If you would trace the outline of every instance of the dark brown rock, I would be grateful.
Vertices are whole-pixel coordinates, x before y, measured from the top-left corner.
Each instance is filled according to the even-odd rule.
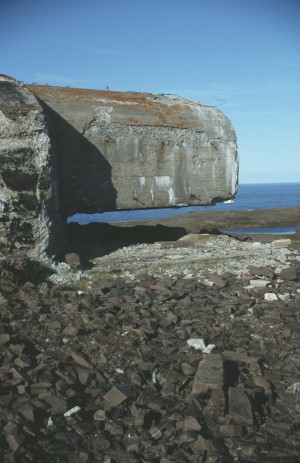
[[[266,267],[259,268],[257,267],[251,267],[250,270],[250,274],[253,275],[266,277],[272,279],[274,278],[274,271]]]
[[[297,281],[278,282],[277,294],[288,292],[293,296],[288,302],[266,303],[258,292],[250,301],[238,297],[248,282],[226,275],[227,287],[205,286],[194,280],[162,281],[159,289],[152,279],[145,283],[103,285],[103,291],[98,288],[78,293],[78,288],[62,287],[37,288],[33,285],[15,284],[1,307],[0,335],[10,334],[8,342],[2,345],[0,373],[1,386],[0,403],[0,419],[7,436],[3,436],[4,462],[25,461],[93,461],[99,459],[113,462],[134,460],[183,462],[216,461],[229,463],[242,457],[245,461],[275,461],[279,454],[282,461],[297,461],[299,453],[298,411],[299,373],[299,311],[300,295]],[[201,338],[206,345],[215,344],[214,353],[206,354],[187,346],[187,339]],[[1,279],[5,283],[15,278],[12,271]],[[185,307],[179,305],[188,292],[190,296]],[[24,261],[20,259],[14,263],[23,272]]]
[[[208,395],[212,389],[222,390],[223,384],[223,365],[221,357],[219,354],[208,354],[204,359],[200,361],[194,380],[192,390],[192,395],[204,396]]]
[[[249,426],[253,425],[253,417],[251,404],[246,393],[242,389],[238,388],[230,387],[229,390],[229,414],[232,421],[236,424],[244,426]]]
[[[218,275],[211,275],[209,278],[209,279],[213,284],[219,288],[225,288],[228,284],[228,282],[220,276]]]
[[[73,360],[79,365],[86,368],[91,368],[91,366],[89,362],[86,359],[84,354],[76,352],[75,350],[70,350],[69,353]]]
[[[113,386],[104,396],[104,398],[111,406],[116,407],[126,400],[128,397],[129,396],[125,393],[119,388],[115,386]]]
[[[72,252],[74,253],[69,253],[65,254],[65,261],[71,268],[75,270],[79,270],[81,267],[81,263],[80,256],[76,253]]]
[[[282,270],[279,275],[281,279],[291,281],[293,281],[297,280],[298,271],[297,267],[293,266],[291,266]]]
[[[10,339],[10,335],[8,334],[0,334],[0,345],[4,345],[9,343]]]

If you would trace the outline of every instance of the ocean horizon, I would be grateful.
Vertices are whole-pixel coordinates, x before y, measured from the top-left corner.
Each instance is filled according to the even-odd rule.
[[[130,221],[136,221],[156,219],[157,220],[187,214],[191,212],[219,211],[242,210],[252,210],[276,208],[300,206],[300,182],[279,182],[275,183],[239,183],[238,192],[233,202],[221,202],[211,206],[192,206],[150,209],[127,210],[106,212],[94,214],[76,214],[68,218],[68,222],[76,222],[83,225],[94,222],[103,223]]]

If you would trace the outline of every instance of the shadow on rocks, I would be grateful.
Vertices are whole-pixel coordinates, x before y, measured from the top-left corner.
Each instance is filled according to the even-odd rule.
[[[29,259],[25,254],[18,254],[5,257],[0,262],[0,281],[6,280],[18,286],[21,286],[28,282],[34,284],[32,285],[37,285],[45,281],[48,277],[54,273],[54,271],[40,263]]]
[[[87,269],[93,266],[90,260],[97,257],[102,257],[111,253],[125,246],[144,243],[149,244],[159,241],[175,241],[188,233],[184,227],[171,227],[158,224],[154,226],[148,225],[122,226],[113,225],[106,223],[91,223],[86,225],[82,225],[75,223],[71,223],[67,225],[67,245],[66,252],[75,252],[79,254],[81,263],[81,269]]]

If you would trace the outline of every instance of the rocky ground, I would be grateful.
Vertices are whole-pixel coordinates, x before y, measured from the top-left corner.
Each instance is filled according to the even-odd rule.
[[[83,230],[73,226],[69,230],[70,248],[66,260],[70,265],[47,266],[29,261],[25,256],[12,256],[0,259],[0,346],[1,362],[0,417],[2,430],[0,444],[1,462],[12,462],[132,462],[139,463],[202,462],[272,463],[300,461],[300,347],[300,265],[299,236],[238,238],[217,234],[197,234],[205,226],[193,221],[193,229],[182,223],[144,228],[102,227],[102,245],[96,244],[101,229],[93,226]],[[89,244],[82,244],[83,235],[87,235]]]

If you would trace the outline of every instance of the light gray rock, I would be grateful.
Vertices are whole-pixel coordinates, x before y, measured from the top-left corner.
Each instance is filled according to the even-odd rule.
[[[255,287],[265,287],[271,283],[271,280],[259,279],[253,279],[255,280],[250,280],[250,285],[254,286]]]
[[[289,239],[280,239],[272,241],[271,245],[275,248],[283,248],[287,247],[291,245],[291,240]]]
[[[269,302],[273,302],[278,300],[278,298],[276,294],[274,293],[265,293],[264,295],[264,299]]]

